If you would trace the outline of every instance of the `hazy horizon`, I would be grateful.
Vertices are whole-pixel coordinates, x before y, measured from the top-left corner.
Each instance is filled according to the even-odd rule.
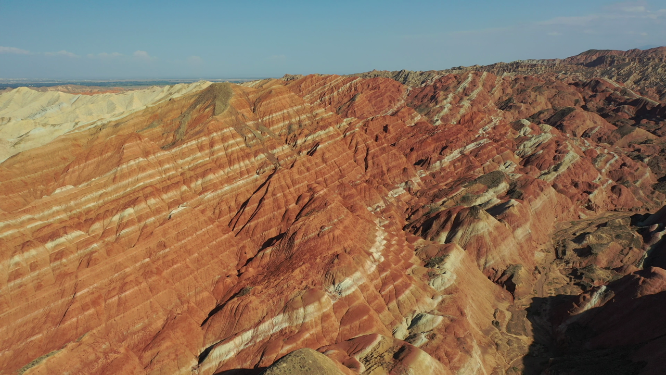
[[[75,1],[50,2],[42,1],[0,2],[0,79],[57,80],[81,80],[230,79],[280,77],[286,74],[350,74],[376,70],[440,70],[457,66],[482,65],[528,59],[564,58],[591,49],[642,49],[666,45],[666,0],[619,2],[592,0],[584,2],[568,0],[542,3],[515,1],[507,4],[483,0],[451,3],[394,0],[357,2],[345,1],[324,4],[301,1],[257,2],[206,1],[190,4],[175,2],[142,2],[120,1],[104,4]]]
[[[21,77],[17,78],[6,78],[0,77],[0,82],[38,82],[42,83],[55,82],[102,82],[145,81],[156,81],[160,80],[169,81],[193,81],[204,80],[215,81],[238,80],[253,80],[271,78],[267,76],[265,77],[205,77],[189,78],[167,77],[143,78],[129,78],[89,79],[67,78],[57,79],[36,77],[32,78]]]

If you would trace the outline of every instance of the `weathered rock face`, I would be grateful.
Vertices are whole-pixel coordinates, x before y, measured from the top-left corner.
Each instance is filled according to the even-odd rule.
[[[628,51],[608,50],[590,50],[565,59],[541,59],[521,60],[509,63],[499,63],[483,66],[460,67],[438,71],[417,72],[409,71],[373,71],[356,75],[366,78],[377,77],[391,78],[410,86],[420,86],[426,84],[430,84],[435,80],[445,75],[462,73],[472,71],[490,72],[496,75],[545,75],[557,78],[561,80],[587,80],[595,78],[604,78],[623,84],[629,89],[641,91],[645,95],[655,100],[666,101],[666,70],[665,66],[666,58],[666,47],[658,47],[646,50],[633,49]]]
[[[335,361],[320,353],[312,349],[305,348],[294,351],[282,358],[263,372],[264,375],[309,375],[313,374],[332,375],[344,375],[345,373],[338,368]]]
[[[536,285],[540,288],[526,315],[536,333],[530,351],[531,356],[525,362],[525,371],[555,374],[621,373],[659,374],[663,372],[666,329],[658,317],[666,302],[663,262],[665,252],[661,239],[664,232],[663,214],[657,213],[653,215],[610,213],[593,219],[574,221],[554,234],[556,245],[548,268],[544,268]]]
[[[541,297],[588,295],[601,287],[624,288],[613,284],[659,274],[663,214],[638,215],[662,207],[664,105],[605,79],[563,81],[546,76],[504,76],[472,71],[436,77],[416,88],[382,77],[296,76],[241,85],[203,84],[177,93],[172,89],[145,108],[59,133],[0,163],[0,371],[33,373],[186,373],[211,374],[244,369],[276,373],[305,360],[344,374],[459,373],[501,373],[540,368],[525,358],[539,358],[538,344],[552,351],[561,337],[547,330],[581,313],[567,308],[569,300],[549,303],[541,321],[533,318]],[[20,121],[13,111],[28,111],[20,100],[34,94],[22,89],[3,94],[8,121]],[[70,106],[52,110],[69,114]]]

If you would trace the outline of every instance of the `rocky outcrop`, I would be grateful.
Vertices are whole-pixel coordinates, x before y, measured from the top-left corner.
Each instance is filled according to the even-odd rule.
[[[661,214],[646,216],[664,205],[663,105],[604,78],[559,80],[549,76],[498,75],[480,70],[431,77],[412,87],[391,79],[313,75],[256,81],[242,85],[201,83],[188,89],[165,88],[160,99],[132,107],[115,118],[85,117],[88,122],[34,142],[0,164],[0,371],[28,373],[252,373],[316,365],[345,374],[454,373],[503,373],[546,368],[539,361],[560,345],[554,327],[581,313],[566,303],[629,278],[651,278],[661,263]],[[24,99],[61,93],[33,93],[20,89],[3,94],[7,123],[35,115]],[[55,105],[46,119],[80,116],[71,106]],[[99,104],[105,94],[86,97]]]
[[[282,358],[265,370],[262,374],[267,375],[309,375],[313,374],[332,375],[344,375],[345,373],[338,368],[335,362],[324,355],[312,349],[305,348],[294,351]]]

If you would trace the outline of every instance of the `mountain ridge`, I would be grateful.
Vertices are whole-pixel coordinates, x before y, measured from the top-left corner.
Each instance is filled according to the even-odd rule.
[[[342,374],[459,373],[581,373],[598,368],[656,375],[664,365],[666,328],[657,317],[664,303],[666,164],[666,106],[605,77],[560,79],[549,72],[527,75],[471,70],[432,76],[414,86],[386,77],[312,75],[260,80],[240,85],[215,83],[161,100],[117,118],[64,132],[43,144],[19,152],[0,163],[0,371],[10,373],[249,374],[303,368],[308,363]],[[53,113],[67,109],[56,104]]]
[[[411,86],[417,86],[430,82],[445,74],[459,73],[469,71],[484,71],[496,74],[521,74],[525,75],[536,74],[550,74],[561,79],[573,78],[578,79],[605,78],[610,79],[631,89],[639,90],[644,95],[651,99],[663,102],[666,98],[666,72],[663,65],[666,60],[666,47],[658,47],[645,50],[633,49],[625,51],[617,50],[588,50],[577,55],[562,59],[539,59],[519,60],[507,63],[496,63],[484,66],[457,67],[443,70],[420,71],[373,71],[351,75],[367,78],[376,77],[386,77]]]

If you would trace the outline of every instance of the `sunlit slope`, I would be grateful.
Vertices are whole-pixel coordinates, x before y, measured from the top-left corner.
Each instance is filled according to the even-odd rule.
[[[24,87],[19,88],[0,94],[0,162],[16,154],[48,143],[57,137],[70,131],[96,125],[125,116],[136,111],[169,99],[179,97],[185,94],[198,91],[208,86],[210,82],[202,81],[190,84],[179,84],[172,86],[155,87],[116,94],[84,95],[75,95],[56,91],[40,92]]]

